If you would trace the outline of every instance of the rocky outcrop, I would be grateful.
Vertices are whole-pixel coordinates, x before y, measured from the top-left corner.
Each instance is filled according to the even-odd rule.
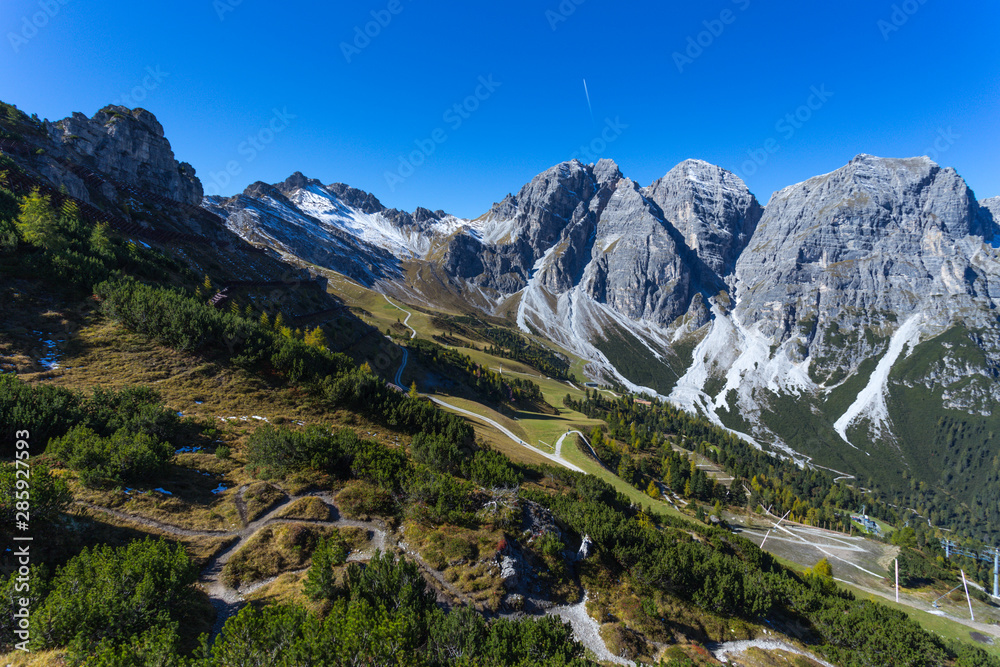
[[[522,188],[516,197],[509,196],[502,202],[494,206],[479,227],[483,241],[488,247],[483,254],[484,272],[473,281],[478,286],[493,289],[503,293],[511,293],[525,287],[536,264],[543,255],[563,239],[564,231],[569,230],[584,234],[597,221],[589,205],[599,189],[592,169],[575,160],[554,167],[540,174]]]
[[[56,122],[44,124],[43,129],[49,141],[43,148],[47,157],[39,170],[53,183],[65,185],[71,195],[88,202],[91,198],[80,177],[67,167],[65,162],[79,164],[118,181],[191,205],[200,205],[203,194],[202,186],[190,164],[177,162],[162,126],[153,114],[143,109],[130,110],[120,106],[108,106],[89,118],[80,113]],[[110,186],[105,186],[103,194],[110,199],[117,200],[117,191]]]
[[[981,222],[986,240],[993,242],[995,244],[1000,241],[1000,197],[987,198],[980,202],[980,214],[983,222]]]

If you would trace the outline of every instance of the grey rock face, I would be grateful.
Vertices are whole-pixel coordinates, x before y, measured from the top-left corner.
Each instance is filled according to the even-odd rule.
[[[518,193],[493,206],[482,229],[483,247],[468,245],[467,250],[480,250],[483,273],[470,281],[510,295],[533,281],[553,298],[579,287],[586,296],[630,318],[667,326],[691,309],[693,296],[705,288],[714,293],[725,287],[714,266],[729,270],[756,223],[761,208],[742,182],[733,175],[706,164],[689,161],[646,190],[622,175],[616,163],[603,159],[595,165],[566,162],[538,175]],[[682,233],[664,214],[664,207],[679,219],[691,238],[690,249]],[[449,267],[463,266],[460,278],[467,279],[471,262],[460,263],[450,254]],[[692,319],[704,319],[703,303]],[[705,264],[698,250],[715,265]]]
[[[203,195],[202,186],[190,164],[177,162],[162,127],[153,114],[143,109],[130,110],[120,106],[109,106],[96,113],[91,119],[77,112],[70,117],[44,126],[50,141],[47,151],[50,156],[81,164],[125,183],[167,196],[182,203],[200,205]],[[45,160],[44,175],[56,183],[65,184],[71,194],[87,202],[90,198],[80,178],[54,160]],[[110,189],[105,195],[115,200],[114,191]]]
[[[987,198],[980,202],[980,213],[984,236],[987,241],[995,242],[1000,241],[1000,197]]]
[[[927,158],[883,159],[861,154],[844,168],[784,189],[774,195],[736,268],[738,312],[747,324],[764,321],[763,333],[783,341],[803,319],[816,316],[827,321],[849,319],[851,324],[879,325],[887,312],[902,320],[944,279],[955,291],[968,292],[967,260],[956,246],[965,236],[982,234],[984,225],[971,191],[953,169],[943,169]]]
[[[681,234],[686,244],[713,271],[723,277],[733,272],[737,259],[749,241],[764,210],[742,180],[733,173],[699,160],[687,160],[674,168],[665,176],[643,190],[643,194],[659,206],[665,220],[669,221]]]
[[[620,182],[600,214],[589,263],[584,273],[583,284],[586,291],[595,301],[606,304],[630,318],[668,324],[687,311],[695,288],[693,268],[675,230],[658,215],[658,211],[643,195],[637,184],[626,178]]]
[[[511,293],[525,286],[535,264],[549,249],[559,242],[565,229],[594,223],[587,205],[597,192],[598,187],[589,168],[574,160],[554,167],[540,174],[522,188],[516,197],[508,197],[490,211],[491,224],[486,231],[486,241],[492,247],[482,256],[486,271],[473,282],[502,292]]]

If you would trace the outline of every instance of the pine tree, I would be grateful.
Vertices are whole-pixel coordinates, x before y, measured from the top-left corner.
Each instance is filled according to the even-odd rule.
[[[271,328],[271,324],[270,319],[267,312],[263,312],[260,317],[259,322],[260,325],[266,328]]]
[[[284,324],[284,319],[282,313],[279,311],[274,320],[273,325],[275,331],[280,333],[285,327]]]
[[[661,498],[661,494],[658,487],[654,481],[650,481],[648,486],[646,492],[650,497],[657,500]]]
[[[109,257],[113,255],[113,246],[107,232],[109,226],[105,223],[100,223],[94,226],[89,239],[89,245],[92,252],[96,255],[105,257]]]
[[[215,289],[210,278],[206,273],[202,285],[203,293],[207,295],[211,295],[215,293]]]
[[[413,381],[410,388],[409,393],[410,398],[419,398],[419,393],[417,387],[416,381]]]
[[[35,189],[21,201],[20,214],[15,223],[20,235],[26,242],[49,250],[53,250],[60,245],[58,217],[52,206],[50,198],[41,194],[39,190]]]
[[[304,341],[307,345],[320,349],[326,349],[326,341],[324,332],[318,326],[311,330],[307,330],[305,334]]]
[[[235,300],[231,300],[230,311],[233,315],[238,317],[241,316],[242,310],[239,305]]]
[[[334,598],[338,592],[335,573],[333,568],[346,562],[348,548],[339,533],[331,538],[322,538],[313,553],[311,566],[304,584],[304,591],[309,598],[315,600],[328,600]]]

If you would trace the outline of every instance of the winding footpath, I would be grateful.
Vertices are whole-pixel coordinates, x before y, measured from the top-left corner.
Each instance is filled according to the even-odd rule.
[[[595,461],[600,462],[600,459],[587,438],[585,434],[577,430],[569,430],[559,438],[556,444],[556,456],[561,458],[562,443],[567,436],[571,434],[579,435],[588,448]]]
[[[225,584],[222,578],[223,570],[233,555],[237,552],[262,529],[270,525],[294,523],[321,527],[358,528],[367,531],[371,548],[366,551],[351,553],[349,560],[368,560],[375,550],[386,551],[387,546],[392,546],[386,527],[380,523],[356,521],[342,518],[329,493],[315,493],[287,496],[254,521],[247,523],[243,495],[247,486],[237,489],[236,504],[244,527],[237,530],[197,530],[184,528],[138,515],[85,502],[77,502],[82,506],[114,517],[120,520],[180,537],[207,537],[232,538],[231,542],[212,558],[202,571],[199,580],[217,614],[211,638],[218,634],[227,619],[239,611],[245,603],[244,597],[273,581],[275,577],[236,589]],[[313,520],[297,519],[278,516],[285,507],[296,500],[309,497],[317,497],[326,504],[335,518],[327,520]],[[426,570],[431,570],[415,552],[407,551]],[[438,583],[445,583],[442,576]]]
[[[223,548],[202,570],[199,581],[217,614],[209,641],[210,645],[221,631],[227,619],[236,614],[246,603],[246,597],[274,582],[280,574],[233,589],[224,582],[222,576],[226,563],[261,530],[270,525],[291,523],[324,527],[357,528],[367,531],[370,546],[367,550],[350,552],[348,561],[368,561],[376,551],[386,552],[394,547],[405,553],[436,586],[439,601],[449,604],[458,603],[483,611],[479,605],[445,579],[444,575],[426,562],[417,551],[388,531],[385,524],[343,519],[329,492],[325,492],[286,496],[256,520],[248,523],[243,495],[248,487],[242,486],[236,491],[235,502],[244,527],[237,530],[198,530],[184,528],[127,512],[79,501],[79,505],[114,517],[120,520],[180,537],[209,537],[232,538],[232,542]],[[586,596],[577,604],[552,608],[542,613],[557,616],[570,623],[577,640],[601,659],[622,664],[632,664],[611,654],[600,635],[598,623],[586,613]],[[291,502],[308,497],[319,498],[330,510],[334,518],[327,520],[305,520],[278,516]],[[290,573],[303,573],[309,568],[303,568]]]
[[[562,438],[557,445],[557,453],[553,455],[532,446],[517,436],[508,429],[494,420],[479,414],[448,403],[436,397],[424,394],[424,396],[439,406],[481,421],[493,427],[514,442],[555,463],[573,471],[588,474],[583,469],[561,458],[560,454]],[[406,347],[400,346],[403,352],[401,363],[395,375],[394,385],[403,391],[407,390],[402,384],[402,376],[408,362],[408,351]]]

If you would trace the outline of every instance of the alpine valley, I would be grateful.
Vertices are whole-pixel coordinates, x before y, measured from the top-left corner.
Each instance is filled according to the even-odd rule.
[[[978,199],[957,172],[926,157],[886,158],[860,154],[841,168],[774,192],[764,205],[736,174],[691,158],[648,185],[631,180],[612,160],[557,163],[471,220],[429,206],[410,212],[386,208],[375,194],[296,172],[280,183],[255,182],[235,196],[206,196],[194,168],[177,157],[153,113],[114,105],[51,123],[0,102],[0,537],[11,543],[0,562],[0,657],[17,665],[224,667],[232,665],[443,665],[580,667],[594,664],[994,667],[1000,663],[997,555],[1000,521],[1000,198]]]
[[[576,161],[555,165],[472,221],[421,208],[412,214],[384,208],[375,196],[341,184],[326,185],[297,173],[278,185],[255,183],[234,198],[207,197],[202,204],[246,240],[282,255],[341,273],[377,291],[430,310],[460,311],[504,319],[535,339],[587,360],[587,378],[663,398],[735,432],[758,447],[896,491],[927,486],[967,504],[983,526],[1000,526],[1000,322],[996,311],[1000,290],[1000,197],[978,201],[959,174],[924,157],[898,159],[859,155],[843,168],[776,191],[764,207],[735,174],[699,160],[686,160],[647,187],[628,179],[610,159],[586,166]],[[949,523],[946,511],[937,508],[928,518],[932,524]]]

